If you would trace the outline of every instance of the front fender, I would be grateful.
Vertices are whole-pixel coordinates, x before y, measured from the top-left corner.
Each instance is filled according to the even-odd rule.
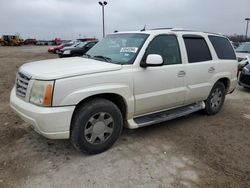
[[[105,84],[103,83],[98,85],[90,86],[76,90],[60,92],[58,91],[54,93],[54,97],[53,104],[55,106],[59,106],[76,105],[82,101],[83,100],[89,97],[100,94],[116,94],[120,96],[125,100],[127,107],[128,117],[130,117],[134,112],[134,101],[133,92],[131,91],[129,86],[121,84],[111,84],[109,83]]]

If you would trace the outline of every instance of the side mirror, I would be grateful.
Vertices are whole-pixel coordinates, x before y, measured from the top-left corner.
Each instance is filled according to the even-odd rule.
[[[157,54],[149,54],[146,59],[146,62],[140,65],[143,67],[154,66],[162,66],[163,64],[163,59],[161,55]]]
[[[239,71],[242,71],[243,68],[250,63],[250,60],[248,56],[245,57],[247,58],[245,58],[241,61],[238,63],[238,67]]]

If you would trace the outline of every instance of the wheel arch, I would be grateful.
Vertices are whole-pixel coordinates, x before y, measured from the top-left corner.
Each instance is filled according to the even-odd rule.
[[[103,93],[99,94],[96,94],[88,97],[80,101],[76,106],[71,119],[70,129],[70,133],[72,129],[72,122],[74,117],[80,106],[84,105],[87,101],[95,99],[95,98],[104,99],[108,100],[112,102],[118,107],[121,112],[123,119],[124,123],[127,118],[128,108],[128,106],[125,99],[121,95],[114,93]]]
[[[222,82],[224,84],[226,91],[226,93],[228,93],[230,86],[230,79],[226,77],[225,77],[218,79],[216,83],[218,82]]]

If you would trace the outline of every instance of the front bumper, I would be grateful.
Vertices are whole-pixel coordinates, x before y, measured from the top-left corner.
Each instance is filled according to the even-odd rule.
[[[70,134],[70,127],[71,119],[75,106],[59,107],[40,107],[25,101],[16,96],[15,89],[14,87],[11,92],[10,99],[10,105],[14,112],[18,114],[22,119],[33,127],[35,131],[44,136],[50,139],[68,139]]]
[[[242,87],[250,88],[250,73],[245,73],[241,72],[239,79],[239,85],[244,86]]]
[[[71,57],[71,54],[64,54],[61,52],[59,52],[58,55],[59,58],[67,57]]]

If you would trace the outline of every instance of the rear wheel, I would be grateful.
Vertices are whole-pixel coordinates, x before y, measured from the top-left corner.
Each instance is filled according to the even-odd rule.
[[[225,97],[226,92],[224,84],[221,82],[217,82],[213,87],[206,101],[205,102],[206,105],[205,110],[206,114],[211,115],[213,115],[219,112],[221,109],[224,103]]]
[[[74,146],[81,151],[85,153],[93,154],[100,153],[110,148],[115,142],[119,137],[122,130],[123,124],[122,116],[120,111],[116,105],[110,101],[103,99],[93,99],[80,106],[75,113],[72,121],[71,140]]]

